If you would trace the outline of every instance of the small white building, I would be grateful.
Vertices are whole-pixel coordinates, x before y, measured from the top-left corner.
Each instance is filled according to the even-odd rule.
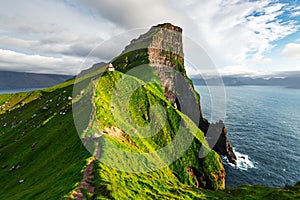
[[[108,71],[115,71],[115,69],[113,65],[112,64],[111,62],[108,67]]]

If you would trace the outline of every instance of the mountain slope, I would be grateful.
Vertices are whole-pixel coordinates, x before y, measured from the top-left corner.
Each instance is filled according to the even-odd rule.
[[[45,88],[53,86],[72,78],[72,76],[64,75],[44,74],[26,73],[22,72],[18,72],[0,71],[0,89],[11,89],[32,88]]]
[[[56,88],[48,90],[0,96],[0,105],[6,105],[0,116],[0,161],[1,165],[0,174],[0,199],[56,199],[60,198],[74,188],[74,184],[80,180],[81,171],[86,162],[85,159],[89,157],[76,133],[71,111],[70,110],[71,102],[67,99],[72,90],[72,81]],[[59,114],[68,110],[65,115]]]

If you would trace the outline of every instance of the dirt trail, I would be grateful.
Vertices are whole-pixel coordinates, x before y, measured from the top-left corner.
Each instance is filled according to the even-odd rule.
[[[81,182],[80,182],[78,186],[81,189],[78,189],[71,194],[71,198],[67,198],[69,199],[74,198],[77,200],[83,200],[87,199],[83,192],[82,193],[82,189],[86,190],[86,192],[91,193],[89,194],[94,195],[95,191],[95,186],[93,186],[94,178],[93,169],[96,162],[96,160],[92,160],[87,166],[84,171],[83,178]]]
[[[99,143],[97,143],[97,147],[96,152],[94,156],[95,159],[91,161],[90,162],[86,167],[84,170],[83,177],[82,181],[78,184],[78,189],[73,192],[70,196],[71,197],[66,199],[86,200],[87,198],[85,195],[84,191],[88,193],[92,196],[94,196],[95,192],[95,187],[93,183],[94,181],[94,177],[93,170],[96,163],[96,159],[99,159],[101,154],[101,148],[99,147]],[[93,99],[92,99],[93,109],[90,121],[86,130],[87,130],[91,129],[93,125],[96,118],[96,105]],[[94,81],[95,80],[92,81],[93,87],[93,94],[92,98],[96,97],[95,96],[96,92],[96,85]],[[82,137],[87,137],[86,134]]]

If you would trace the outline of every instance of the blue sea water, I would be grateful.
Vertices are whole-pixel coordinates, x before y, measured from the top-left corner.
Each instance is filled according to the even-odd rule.
[[[235,86],[229,87],[225,86],[226,98],[226,114],[225,121],[230,141],[238,157],[238,165],[234,166],[228,163],[227,159],[223,159],[226,170],[226,187],[232,187],[244,184],[259,184],[274,187],[281,187],[287,184],[293,185],[300,180],[300,90],[281,87],[270,86]],[[195,86],[196,90],[200,93],[202,109],[204,115],[207,119],[211,119],[211,99],[210,90],[205,86]],[[220,86],[210,86],[214,88]]]

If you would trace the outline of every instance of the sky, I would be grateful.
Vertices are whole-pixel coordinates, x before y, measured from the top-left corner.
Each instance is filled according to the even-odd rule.
[[[160,23],[169,22],[182,27],[184,36],[189,38],[202,47],[214,63],[220,73],[225,75],[236,74],[249,74],[256,75],[272,73],[283,71],[300,71],[300,1],[296,0],[289,1],[283,0],[274,1],[236,0],[187,0],[183,1],[169,0],[124,0],[120,1],[104,0],[33,0],[29,1],[19,0],[2,0],[0,8],[0,70],[58,74],[67,74],[74,75],[98,62],[108,61],[117,55],[129,41],[152,26]],[[103,55],[98,51],[88,55],[94,48],[116,37],[134,30],[133,36],[116,44],[117,49],[108,51]],[[187,71],[189,75],[201,73],[199,69],[193,69],[186,65]],[[196,53],[188,51],[184,54]]]

